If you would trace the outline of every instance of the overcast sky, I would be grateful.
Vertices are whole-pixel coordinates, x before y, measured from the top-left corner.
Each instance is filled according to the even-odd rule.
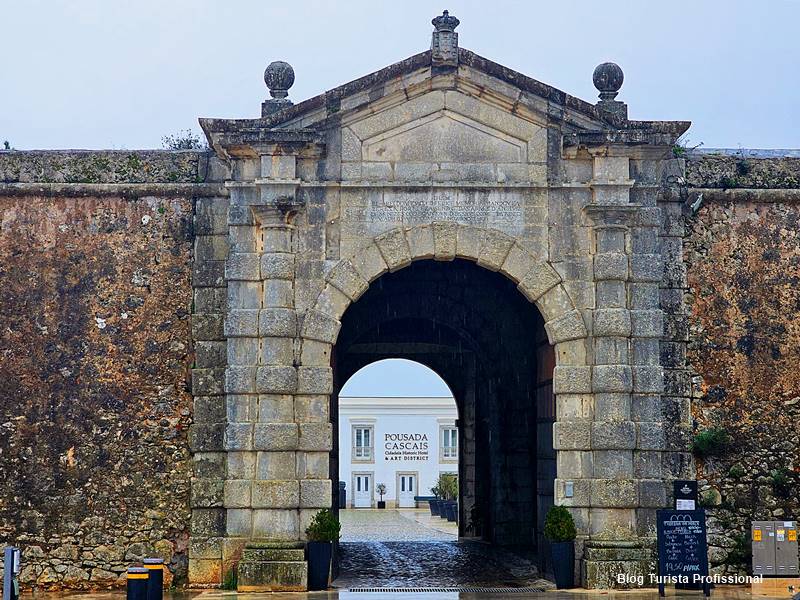
[[[0,0],[3,84],[0,93],[0,141],[7,139],[17,148],[159,148],[163,136],[184,129],[198,129],[197,117],[257,117],[267,92],[261,76],[270,60],[281,59],[292,63],[297,77],[289,97],[297,102],[429,48],[432,17],[446,8],[460,19],[460,46],[587,100],[597,100],[590,76],[597,63],[611,59],[622,66],[626,79],[619,98],[628,103],[632,119],[688,119],[694,122],[688,138],[707,147],[800,148],[798,81],[800,4],[797,0],[543,1],[395,1],[139,0],[127,2],[107,0]]]
[[[340,396],[357,396],[428,397],[452,397],[452,393],[447,384],[439,375],[427,367],[413,361],[402,359],[389,359],[379,361],[368,365],[355,373],[345,384],[340,392]]]

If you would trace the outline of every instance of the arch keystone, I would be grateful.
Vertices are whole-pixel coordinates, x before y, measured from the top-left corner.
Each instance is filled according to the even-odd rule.
[[[375,238],[375,242],[390,271],[393,272],[410,264],[411,260],[411,255],[409,246],[403,229],[395,228]]]
[[[432,224],[434,239],[434,257],[436,260],[445,261],[453,260],[456,256],[457,242],[457,224],[448,222],[435,222]]]

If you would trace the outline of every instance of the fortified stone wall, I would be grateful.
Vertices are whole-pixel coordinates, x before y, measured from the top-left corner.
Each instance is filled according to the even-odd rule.
[[[719,572],[743,572],[750,566],[748,533],[750,520],[795,519],[799,516],[798,472],[800,468],[800,372],[800,238],[800,157],[764,157],[748,152],[689,155],[686,174],[689,187],[684,255],[688,273],[687,305],[691,309],[688,360],[696,375],[693,380],[693,411],[696,435],[716,426],[731,438],[719,455],[696,458],[702,503],[709,509],[710,561]]]
[[[17,543],[24,551],[23,585],[44,588],[104,587],[117,584],[126,565],[146,555],[163,555],[177,584],[186,580],[189,555],[201,569],[215,561],[226,525],[221,479],[237,467],[225,457],[224,371],[227,362],[223,315],[228,297],[225,269],[229,240],[229,210],[225,191],[211,182],[221,170],[216,160],[198,152],[0,152],[0,353],[0,475],[0,543]],[[721,455],[696,459],[704,503],[710,506],[710,558],[717,571],[742,571],[747,563],[745,531],[751,519],[797,517],[800,500],[797,493],[800,393],[797,370],[800,329],[800,243],[798,239],[800,158],[734,154],[690,153],[686,158],[686,187],[674,189],[674,214],[684,213],[683,263],[687,272],[689,323],[684,335],[667,320],[667,340],[688,339],[688,363],[694,372],[692,409],[696,435],[711,427],[722,428],[731,438]],[[190,507],[194,507],[193,535],[216,543],[189,544]],[[186,430],[193,422],[194,473]]]
[[[194,193],[202,193],[207,154],[195,152],[66,152],[0,152],[0,398],[0,545],[17,544],[23,548],[22,585],[27,588],[96,588],[122,584],[125,567],[147,555],[163,556],[169,567],[168,579],[186,581],[188,563],[190,455],[186,432],[193,419],[189,374],[193,360],[191,322]]]

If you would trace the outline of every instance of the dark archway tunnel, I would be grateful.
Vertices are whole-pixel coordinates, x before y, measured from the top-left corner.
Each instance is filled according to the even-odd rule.
[[[442,262],[424,259],[396,272],[383,275],[344,314],[340,333],[333,352],[334,388],[331,417],[335,424],[338,419],[338,391],[353,374],[368,364],[386,358],[405,358],[429,366],[447,382],[455,396],[459,414],[459,538],[478,538],[501,546],[542,547],[541,528],[544,511],[552,504],[555,455],[552,446],[552,423],[555,417],[552,384],[554,354],[546,336],[541,315],[508,278],[465,260]],[[331,477],[338,482],[338,439],[331,454]]]

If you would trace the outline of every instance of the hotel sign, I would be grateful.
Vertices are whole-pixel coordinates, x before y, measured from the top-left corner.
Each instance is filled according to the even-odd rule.
[[[427,461],[429,458],[429,444],[427,434],[421,433],[386,433],[384,436],[384,450],[385,460],[390,461]]]

